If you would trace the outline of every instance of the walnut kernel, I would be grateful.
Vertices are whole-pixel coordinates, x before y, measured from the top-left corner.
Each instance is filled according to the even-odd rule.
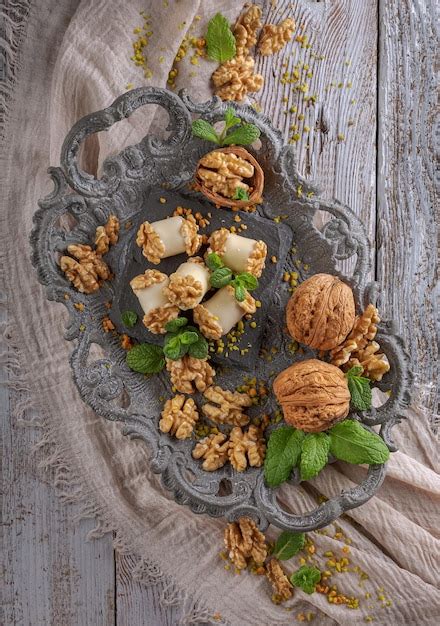
[[[274,602],[282,602],[291,598],[293,594],[293,588],[289,580],[283,570],[280,563],[277,559],[273,558],[266,564],[266,574],[269,581],[271,582],[274,593]]]
[[[184,355],[181,359],[176,360],[166,359],[166,368],[170,374],[171,382],[179,392],[190,394],[195,393],[195,388],[202,393],[212,384],[215,371],[210,365],[207,359],[200,359],[194,358],[188,355]]]
[[[262,564],[267,557],[267,547],[265,537],[252,519],[245,517],[241,517],[237,522],[229,523],[225,529],[224,534],[224,542],[229,558],[238,570],[246,568],[248,562],[251,558],[258,564]]]
[[[211,386],[205,390],[204,397],[211,402],[203,404],[202,411],[209,419],[221,424],[230,424],[236,426],[243,426],[249,423],[249,418],[242,410],[252,405],[252,399],[248,394],[235,392],[223,389],[219,386]]]
[[[295,26],[294,20],[290,18],[287,18],[277,25],[267,24],[263,27],[258,44],[258,51],[263,55],[269,55],[274,54],[281,50],[284,46],[292,37]]]
[[[164,407],[159,425],[160,430],[165,433],[169,433],[179,439],[186,439],[190,437],[194,429],[194,426],[199,417],[196,405],[192,398],[187,398],[183,395],[177,395],[170,399],[166,402]]]
[[[214,471],[224,466],[228,459],[228,449],[229,443],[225,435],[221,433],[216,434],[212,434],[198,442],[191,453],[194,459],[203,459],[202,468],[206,471]]]

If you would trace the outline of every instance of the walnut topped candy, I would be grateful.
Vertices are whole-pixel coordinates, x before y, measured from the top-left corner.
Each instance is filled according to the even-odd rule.
[[[298,342],[319,350],[331,350],[340,344],[347,336],[352,329],[355,321],[355,306],[353,294],[351,288],[335,276],[327,274],[316,274],[302,283],[295,291],[287,304],[286,313],[287,326],[291,336]]]

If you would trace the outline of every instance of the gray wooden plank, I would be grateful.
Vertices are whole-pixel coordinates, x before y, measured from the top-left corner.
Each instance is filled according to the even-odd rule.
[[[385,315],[396,321],[399,331],[404,336],[419,382],[423,384],[427,403],[434,412],[438,398],[438,346],[436,300],[437,233],[435,215],[439,208],[436,186],[439,180],[436,162],[440,147],[438,108],[436,113],[435,59],[437,51],[435,0],[380,0],[380,54],[378,158],[378,181],[377,278],[382,287],[381,308]]]
[[[51,485],[41,480],[37,467],[42,453],[31,454],[31,450],[41,437],[37,431],[21,426],[15,422],[11,416],[18,403],[23,400],[22,394],[15,391],[8,393],[6,386],[0,386],[2,438],[3,478],[2,512],[4,556],[3,603],[3,624],[33,626],[49,624],[71,626],[111,626],[115,624],[114,601],[114,568],[112,536],[86,543],[87,533],[94,528],[95,522],[91,520],[73,521],[80,511],[79,505],[67,506],[60,501]]]

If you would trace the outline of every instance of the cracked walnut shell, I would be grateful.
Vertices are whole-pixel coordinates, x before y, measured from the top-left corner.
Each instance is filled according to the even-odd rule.
[[[166,401],[159,423],[160,430],[165,433],[169,433],[179,439],[187,439],[192,435],[196,421],[198,421],[199,416],[195,402],[192,398],[187,398],[183,395],[177,395]]]
[[[267,556],[267,547],[264,534],[259,530],[256,524],[252,519],[245,517],[241,517],[237,522],[229,523],[225,529],[224,534],[224,542],[229,558],[238,570],[246,568],[249,559],[253,559],[258,564],[263,564]]]
[[[346,364],[352,353],[363,349],[375,338],[377,331],[377,325],[380,321],[377,309],[371,302],[361,315],[356,318],[351,331],[343,343],[334,348],[330,353],[331,362],[335,365],[340,366]]]
[[[295,26],[294,20],[290,18],[287,18],[277,25],[269,24],[264,25],[260,37],[258,45],[258,52],[263,55],[271,55],[276,53],[281,50],[284,46],[292,37]]]
[[[229,442],[224,434],[220,433],[216,434],[212,434],[198,442],[191,453],[194,459],[203,459],[202,468],[206,471],[215,471],[224,466],[228,459],[228,454]]]
[[[166,368],[170,374],[171,382],[177,390],[182,393],[193,394],[197,390],[203,393],[213,382],[213,378],[215,375],[215,371],[210,365],[207,359],[198,359],[185,354],[181,359],[176,360],[166,359]]]
[[[346,378],[343,372],[334,365],[315,359],[311,359],[296,363],[280,373],[273,382],[273,390],[282,408],[285,421],[289,424],[306,432],[320,432],[326,430],[348,415],[350,404],[350,394]]]
[[[204,396],[209,402],[203,405],[202,410],[205,416],[217,423],[238,426],[243,426],[249,423],[249,418],[242,410],[252,405],[252,398],[246,393],[233,392],[223,389],[219,386],[212,386],[204,391]]]
[[[238,210],[261,202],[264,182],[264,176],[263,171],[256,159],[243,147],[232,146],[212,151],[201,158],[197,166],[194,186],[212,202],[218,206],[226,206]],[[245,189],[249,196],[249,200],[238,200],[233,198],[237,188]]]
[[[295,291],[287,304],[286,313],[287,326],[291,336],[298,342],[319,350],[331,350],[340,344],[352,329],[355,319],[355,306],[353,294],[351,288],[336,277],[328,274],[316,274],[302,283]]]

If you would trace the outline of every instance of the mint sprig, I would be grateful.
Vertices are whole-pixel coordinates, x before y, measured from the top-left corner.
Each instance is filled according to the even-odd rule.
[[[224,116],[225,124],[222,131],[219,135],[213,125],[206,120],[200,119],[193,121],[192,126],[193,135],[201,139],[217,144],[218,146],[235,145],[249,145],[259,138],[260,134],[260,130],[256,125],[248,123],[242,123],[242,120],[236,116],[233,108],[229,107],[225,112]],[[245,197],[236,199],[247,199]]]
[[[290,581],[293,585],[301,588],[304,592],[308,594],[312,594],[316,589],[316,585],[320,582],[321,578],[321,572],[316,567],[312,567],[304,565],[291,575]]]
[[[305,545],[305,533],[293,533],[289,531],[285,531],[280,534],[273,549],[273,555],[280,560],[288,560],[298,553]]]
[[[235,190],[233,197],[234,200],[245,201],[249,200],[249,196],[246,190],[241,187],[237,187]]]
[[[125,326],[129,328],[133,328],[137,322],[138,318],[138,317],[137,313],[131,310],[127,310],[123,312],[122,311],[121,317],[122,321]]]
[[[248,292],[258,288],[259,284],[258,279],[249,272],[245,272],[234,275],[231,269],[225,266],[220,256],[216,253],[212,253],[207,256],[206,261],[207,266],[212,272],[210,279],[211,286],[217,289],[230,285],[234,288],[235,299],[240,302],[244,301]]]
[[[272,432],[269,438],[264,465],[264,473],[267,484],[271,487],[275,487],[286,481],[299,460],[301,452],[301,442],[304,437],[304,433],[289,426],[283,426]]]
[[[381,464],[385,462],[389,459],[389,450],[381,437],[375,433],[370,431],[365,428],[357,421],[347,419],[333,426],[328,432],[330,439],[330,453],[336,458],[354,464]]]
[[[311,433],[306,435],[302,442],[300,464],[300,474],[302,480],[309,480],[318,475],[318,474],[328,462],[328,457],[330,446],[330,439],[328,435],[324,433]]]
[[[335,425],[326,432],[316,433],[306,433],[286,425],[272,432],[269,438],[268,442],[264,468],[266,482],[271,487],[276,487],[289,478],[292,471],[295,467],[299,467],[301,480],[309,480],[318,475],[328,462],[329,453],[337,459],[354,464],[382,464],[389,459],[389,450],[380,436],[368,430],[355,420],[347,419]]]
[[[372,404],[372,393],[369,379],[361,376],[360,375],[364,369],[360,366],[355,366],[346,372],[347,382],[351,397],[351,403],[355,409],[362,411],[370,409]]]
[[[172,360],[177,360],[181,358],[186,354],[198,359],[205,359],[208,355],[208,344],[205,338],[196,327],[186,325],[188,321],[186,318],[177,318],[166,325],[167,334],[165,336],[163,352],[166,357]],[[178,320],[186,320],[184,322]]]
[[[218,13],[209,21],[206,35],[207,53],[209,59],[222,63],[231,59],[236,55],[236,43],[234,35],[226,18],[220,13]]]
[[[165,361],[162,347],[158,345],[144,343],[136,345],[128,351],[126,358],[126,362],[129,368],[136,372],[143,374],[152,374],[159,373],[165,365]]]

